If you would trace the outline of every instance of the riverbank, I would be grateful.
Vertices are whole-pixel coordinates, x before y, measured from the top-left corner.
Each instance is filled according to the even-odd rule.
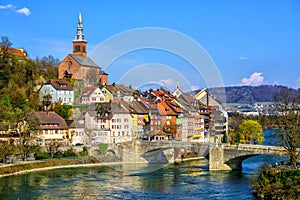
[[[12,164],[4,165],[0,165],[0,178],[2,177],[21,174],[37,171],[57,169],[64,168],[71,168],[86,167],[105,166],[103,165],[109,166],[121,164],[129,164],[131,163],[126,163],[119,161],[106,158],[105,157],[101,159],[91,157],[89,158],[70,158],[66,159],[46,160],[42,160],[30,161]],[[203,157],[193,157],[191,158],[186,158],[175,160],[174,164],[185,162],[206,159]]]
[[[7,176],[21,174],[36,171],[47,170],[63,168],[85,167],[89,167],[106,165],[111,164],[121,163],[120,161],[114,160],[110,158],[103,158],[99,159],[99,158],[90,157],[88,158],[71,158],[61,159],[45,160],[41,160],[22,162],[13,164],[5,165],[0,166],[0,178],[3,177]]]

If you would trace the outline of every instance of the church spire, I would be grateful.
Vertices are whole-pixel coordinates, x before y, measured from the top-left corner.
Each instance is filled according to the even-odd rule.
[[[84,37],[83,29],[83,25],[82,20],[81,12],[79,12],[78,22],[76,35],[74,41],[86,41]]]
[[[83,28],[83,24],[82,19],[81,12],[79,12],[78,22],[77,26],[77,30],[75,38],[73,41],[73,54],[75,55],[82,56],[86,57],[86,45],[87,43],[84,37]]]

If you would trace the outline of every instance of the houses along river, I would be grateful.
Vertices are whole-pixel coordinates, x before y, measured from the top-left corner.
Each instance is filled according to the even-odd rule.
[[[45,171],[38,171],[20,175],[16,175],[0,178],[0,199],[255,199],[252,194],[251,180],[257,173],[258,166],[266,161],[271,156],[257,156],[243,161],[243,171],[217,172],[209,172],[207,168],[208,164],[207,160],[192,161],[175,165],[160,166],[154,165],[140,166],[125,165],[109,167],[108,166],[77,168],[61,169],[57,169]],[[150,169],[147,173],[137,169],[140,167]],[[158,166],[158,170],[151,171],[151,169],[156,169]],[[137,167],[134,171],[132,167]]]

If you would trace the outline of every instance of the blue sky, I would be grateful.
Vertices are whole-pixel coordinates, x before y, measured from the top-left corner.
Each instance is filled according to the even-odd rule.
[[[279,84],[295,88],[300,88],[300,1],[292,0],[283,1],[277,0],[213,1],[203,1],[199,0],[189,1],[146,1],[60,1],[56,0],[48,1],[26,0],[14,1],[0,0],[1,36],[8,36],[14,47],[24,47],[31,58],[53,55],[61,60],[68,54],[72,52],[72,42],[76,32],[78,13],[82,12],[84,31],[88,44],[88,53],[93,51],[95,47],[112,36],[133,29],[147,27],[158,27],[173,30],[185,35],[201,45],[214,61],[226,86],[241,85]],[[155,49],[146,49],[139,51],[131,52],[121,57],[109,66],[102,66],[110,75],[110,82],[118,82],[129,71],[139,66],[152,66],[148,63],[155,63],[155,66],[164,66],[168,69],[172,68],[171,72],[156,71],[152,74],[159,79],[153,82],[164,84],[174,88],[177,81],[181,82],[182,78],[172,72],[177,72],[186,80],[193,89],[207,86],[201,75],[193,70],[193,66],[185,60],[176,55]],[[169,76],[160,77],[161,74],[168,74]],[[141,69],[134,74],[141,73]]]

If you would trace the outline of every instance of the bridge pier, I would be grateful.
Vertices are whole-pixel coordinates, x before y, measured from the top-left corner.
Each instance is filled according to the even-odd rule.
[[[233,168],[231,168],[226,164],[225,163],[224,154],[224,150],[222,145],[220,146],[212,146],[210,147],[209,160],[209,170],[212,171],[219,171],[226,170],[230,170]]]

